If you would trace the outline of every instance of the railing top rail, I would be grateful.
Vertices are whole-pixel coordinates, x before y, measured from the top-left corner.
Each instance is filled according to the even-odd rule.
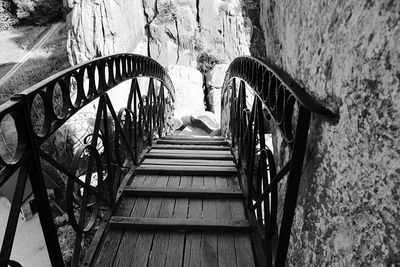
[[[13,155],[7,155],[7,159],[3,158],[4,153],[0,153],[0,185],[4,183],[9,174],[17,167],[24,153],[28,136],[27,129],[33,129],[33,135],[40,145],[70,118],[83,107],[102,96],[116,86],[124,81],[140,77],[148,77],[159,81],[168,90],[170,98],[174,101],[175,91],[171,80],[165,69],[155,60],[145,56],[125,53],[97,58],[61,71],[47,78],[27,89],[14,95],[6,102],[0,105],[0,126],[7,131],[8,138],[12,140],[14,151]],[[35,121],[35,108],[39,109],[40,117],[39,121]],[[0,148],[6,149],[8,145],[5,139],[0,144]],[[30,117],[29,128],[26,124],[26,116]],[[3,138],[5,134],[0,130],[0,134]]]
[[[39,90],[43,89],[47,86],[66,76],[77,73],[77,71],[81,70],[93,65],[95,66],[98,63],[104,63],[106,64],[108,60],[119,59],[124,58],[128,59],[129,58],[138,62],[145,60],[154,65],[154,67],[159,67],[163,70],[162,66],[158,62],[151,58],[142,55],[127,53],[122,53],[118,54],[110,55],[93,59],[89,61],[73,66],[61,71],[56,73],[49,77],[37,83],[21,92],[17,93],[9,98],[11,99],[0,105],[0,114],[4,113],[4,111],[9,109],[13,106],[17,104],[20,97],[23,96],[28,96],[35,93]],[[159,73],[156,75],[146,74],[143,69],[138,69],[139,72],[134,75],[129,76],[126,78],[145,77],[149,77],[157,79],[165,84],[173,100],[175,99],[175,91],[171,80],[166,73]],[[104,93],[113,88],[115,84],[111,86],[107,85],[108,89],[100,93],[98,96]]]
[[[338,119],[338,115],[325,107],[311,95],[299,84],[285,72],[271,63],[251,56],[241,56],[233,60],[228,69],[225,79],[225,84],[234,77],[238,77],[244,80],[250,84],[256,96],[262,99],[262,84],[256,80],[261,71],[263,78],[262,83],[265,83],[265,75],[271,74],[278,79],[281,84],[286,87],[301,105],[310,111],[316,113],[326,116],[331,119],[336,120]],[[243,70],[239,71],[240,67]],[[226,88],[222,89],[226,91]]]

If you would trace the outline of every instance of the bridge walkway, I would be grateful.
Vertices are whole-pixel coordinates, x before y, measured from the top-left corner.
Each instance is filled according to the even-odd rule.
[[[124,189],[120,203],[110,220],[108,229],[100,242],[99,255],[95,261],[95,266],[241,266],[246,267],[255,265],[248,222],[243,204],[243,197],[231,151],[225,139],[218,137],[204,137],[198,138],[190,137],[168,136],[157,141],[148,153]]]

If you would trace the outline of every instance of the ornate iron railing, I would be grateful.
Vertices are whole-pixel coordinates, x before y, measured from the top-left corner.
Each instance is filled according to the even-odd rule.
[[[221,117],[222,135],[231,140],[231,145],[237,152],[237,162],[243,171],[242,180],[248,208],[250,221],[257,230],[253,237],[257,256],[260,266],[285,266],[291,230],[296,204],[307,140],[311,113],[319,113],[334,119],[338,119],[335,115],[316,101],[284,73],[271,65],[251,57],[239,57],[232,62],[225,77],[222,94],[222,112]],[[275,145],[275,150],[268,144],[266,139],[271,135],[281,135],[281,139],[273,137]]]
[[[69,221],[76,233],[72,266],[78,265],[81,254],[81,245],[83,234],[91,230],[100,216],[99,211],[101,207],[112,207],[119,195],[117,191],[122,177],[132,165],[138,163],[141,152],[147,146],[151,146],[154,137],[161,137],[165,132],[165,119],[172,110],[174,98],[174,90],[171,80],[162,66],[150,58],[131,54],[117,54],[96,59],[60,72],[24,91],[14,96],[7,102],[0,106],[0,152],[0,187],[17,172],[17,180],[0,255],[0,265],[19,266],[17,262],[10,258],[25,187],[28,177],[36,200],[39,217],[50,260],[53,266],[63,266],[63,259],[45,185],[42,169],[45,162],[66,176],[66,205]],[[83,142],[74,155],[70,166],[64,166],[45,151],[42,147],[53,133],[85,106],[98,100],[93,132],[83,138]],[[129,93],[126,97],[126,106],[116,111],[108,94],[109,90],[126,80],[131,80]],[[138,77],[148,77],[147,94],[143,97],[138,82]]]

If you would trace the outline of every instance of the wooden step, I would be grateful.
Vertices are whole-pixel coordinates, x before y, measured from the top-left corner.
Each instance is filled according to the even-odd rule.
[[[153,153],[172,154],[200,154],[211,155],[209,154],[216,155],[227,155],[231,156],[232,155],[230,151],[223,151],[225,150],[220,151],[220,150],[215,151],[211,151],[193,150],[185,150],[163,149],[157,149],[153,148],[148,152],[149,154]]]
[[[228,167],[206,166],[196,166],[164,165],[142,165],[137,168],[137,174],[165,175],[196,175],[200,176],[204,175],[215,176],[237,176],[237,169],[234,167]]]
[[[175,144],[177,145],[159,144],[155,144],[151,147],[154,149],[165,149],[184,150],[229,150],[231,149],[227,146],[221,146],[201,145],[183,145]]]
[[[188,145],[214,145],[219,146],[224,145],[228,145],[228,142],[223,140],[189,140],[191,139],[183,140],[167,140],[161,139],[156,142],[158,144],[169,144]]]
[[[126,186],[123,193],[127,196],[138,197],[162,197],[185,198],[213,199],[240,199],[243,195],[241,189],[217,189],[195,188],[172,188],[164,187],[160,188],[154,187],[144,187]]]
[[[247,220],[213,220],[191,219],[167,218],[140,218],[116,216],[112,216],[110,220],[110,226],[111,228],[143,230],[161,230],[184,231],[210,231],[214,232],[233,231],[247,231],[251,228]]]
[[[233,157],[230,153],[230,155],[226,154],[227,155],[215,154],[211,153],[207,154],[199,154],[195,153],[191,154],[187,153],[188,154],[176,153],[168,153],[150,152],[145,155],[145,158],[149,158],[170,159],[195,159],[216,160],[226,160],[233,161]]]
[[[214,160],[205,160],[183,159],[155,159],[147,158],[140,164],[143,165],[167,165],[194,166],[212,166],[231,167],[235,167],[235,165],[232,161]]]
[[[201,140],[225,141],[226,139],[222,137],[218,136],[193,136],[175,135],[168,135],[170,136],[165,136],[161,139],[166,140],[188,140],[203,141]]]

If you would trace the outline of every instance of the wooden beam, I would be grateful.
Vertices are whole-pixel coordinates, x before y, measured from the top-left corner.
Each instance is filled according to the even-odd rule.
[[[188,154],[170,153],[170,154],[151,152],[153,153],[150,153],[146,154],[145,158],[149,158],[170,159],[195,159],[216,160],[227,160],[232,161],[234,156],[230,155],[215,155],[211,153],[209,154]]]
[[[237,176],[237,169],[234,167],[227,167],[205,166],[182,166],[160,165],[140,165],[137,170],[137,174],[158,175],[194,175],[201,176],[205,175],[220,176]]]
[[[161,139],[159,140],[201,140],[199,141],[206,140],[210,140],[225,141],[226,139],[222,137],[214,136],[193,136],[175,135],[168,135],[170,136],[165,136]]]
[[[175,144],[177,145],[169,144],[155,144],[151,147],[154,149],[165,149],[184,150],[229,150],[231,149],[227,146],[220,146],[200,145],[181,145]]]
[[[242,198],[242,191],[239,189],[221,189],[215,190],[216,189],[197,188],[167,188],[145,187],[140,187],[128,186],[124,189],[124,193],[126,196],[137,197],[162,197],[185,198],[217,199],[233,199]]]
[[[235,231],[250,231],[250,226],[247,220],[213,220],[191,219],[165,218],[139,218],[131,217],[113,216],[110,220],[110,227],[113,228],[143,230],[158,230],[185,231],[210,231],[214,232]]]
[[[228,145],[228,143],[227,141],[219,140],[214,140],[216,141],[210,140],[189,140],[191,139],[185,140],[165,140],[161,139],[157,141],[157,144],[169,144],[188,145],[215,145],[219,146],[224,145]]]
[[[232,161],[204,160],[182,159],[146,159],[140,164],[143,165],[173,165],[178,166],[176,165],[185,166],[212,166],[231,167],[235,167],[234,163]]]
[[[229,151],[219,151],[221,150],[214,151],[210,151],[192,150],[187,150],[163,149],[154,149],[154,148],[149,151],[150,155],[152,153],[172,154],[170,153],[177,154],[200,154],[211,155],[209,154],[216,155],[227,155],[232,156],[232,153]]]

